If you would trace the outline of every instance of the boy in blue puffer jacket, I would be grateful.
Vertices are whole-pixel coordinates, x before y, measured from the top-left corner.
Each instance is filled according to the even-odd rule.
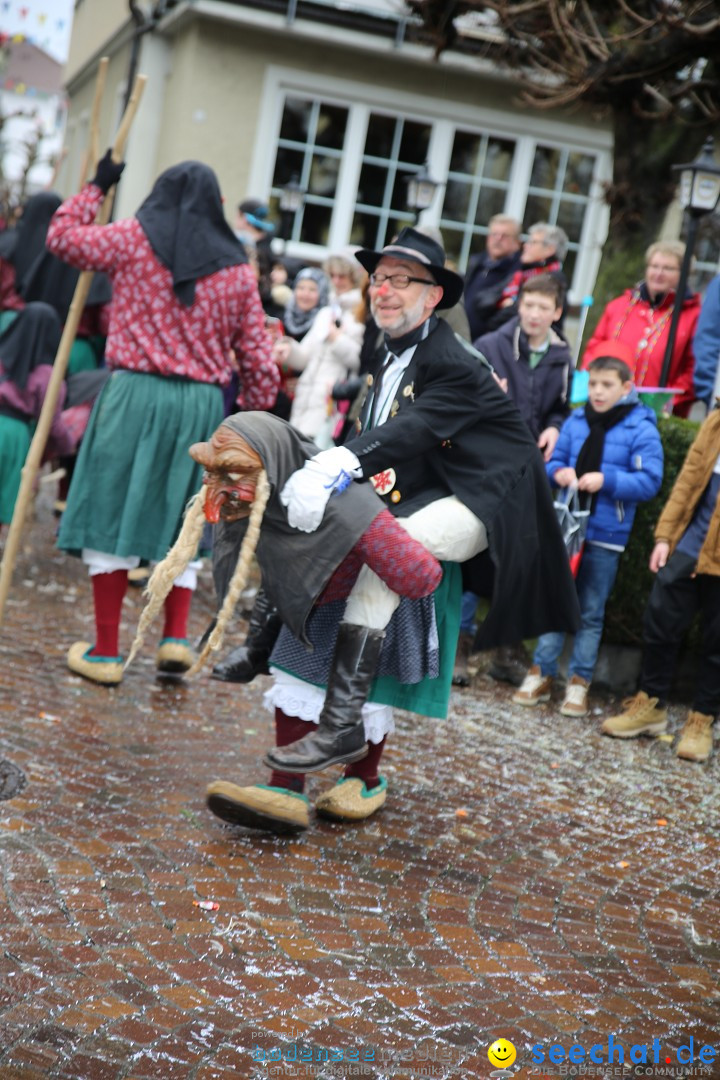
[[[654,413],[640,402],[632,382],[632,353],[622,342],[604,341],[589,366],[588,405],[574,411],[565,422],[546,470],[551,483],[564,488],[575,486],[589,498],[591,511],[585,545],[576,581],[582,619],[569,662],[567,690],[560,711],[565,716],[579,717],[588,714],[587,696],[600,645],[606,604],[616,577],[620,557],[629,537],[638,502],[651,499],[660,488],[663,472],[663,452]],[[550,633],[539,637],[532,664],[513,699],[514,703],[531,706],[548,700],[564,643],[564,633]]]

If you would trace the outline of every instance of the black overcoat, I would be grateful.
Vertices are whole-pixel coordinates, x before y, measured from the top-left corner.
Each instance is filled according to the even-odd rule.
[[[574,631],[580,623],[576,592],[541,455],[514,403],[503,393],[488,370],[478,363],[456,338],[445,322],[441,320],[417,347],[399,385],[389,418],[384,424],[351,438],[346,445],[358,456],[365,478],[392,469],[395,476],[382,499],[395,515],[402,518],[452,493],[486,524],[492,584],[490,610],[478,632],[476,648],[512,643],[550,631]],[[466,586],[484,592],[478,583],[487,577],[488,559],[481,555],[463,568]],[[361,425],[371,404],[371,394],[366,402]]]

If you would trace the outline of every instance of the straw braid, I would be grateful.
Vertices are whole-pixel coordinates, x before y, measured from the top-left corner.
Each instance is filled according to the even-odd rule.
[[[192,675],[196,674],[204,664],[210,652],[217,652],[222,646],[226,629],[228,625],[247,582],[260,534],[260,527],[270,493],[270,487],[265,471],[260,471],[256,485],[255,496],[249,518],[246,532],[242,542],[240,553],[222,608],[218,614],[216,624],[199,656],[187,674]]]
[[[176,579],[186,568],[195,555],[202,536],[204,525],[204,505],[207,488],[203,486],[197,494],[188,502],[180,534],[165,558],[155,566],[144,593],[149,599],[140,616],[136,633],[124,670],[127,669],[144,643],[146,633],[159,612]]]

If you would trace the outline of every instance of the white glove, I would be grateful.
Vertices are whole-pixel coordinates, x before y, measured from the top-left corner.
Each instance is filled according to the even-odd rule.
[[[330,495],[345,490],[353,478],[362,476],[362,471],[357,457],[347,447],[335,447],[320,453],[305,463],[304,467],[290,475],[280,494],[280,500],[288,510],[288,521],[291,526],[305,532],[314,532],[320,524]]]

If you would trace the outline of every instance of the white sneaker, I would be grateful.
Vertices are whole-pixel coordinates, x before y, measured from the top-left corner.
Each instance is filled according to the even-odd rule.
[[[529,669],[520,687],[512,697],[514,703],[526,706],[533,706],[550,700],[552,684],[552,677],[543,675],[539,666],[533,665]]]
[[[589,683],[577,675],[573,675],[569,681],[566,688],[565,697],[560,709],[562,715],[573,717],[582,717],[588,714],[588,706],[587,699],[589,687]]]

